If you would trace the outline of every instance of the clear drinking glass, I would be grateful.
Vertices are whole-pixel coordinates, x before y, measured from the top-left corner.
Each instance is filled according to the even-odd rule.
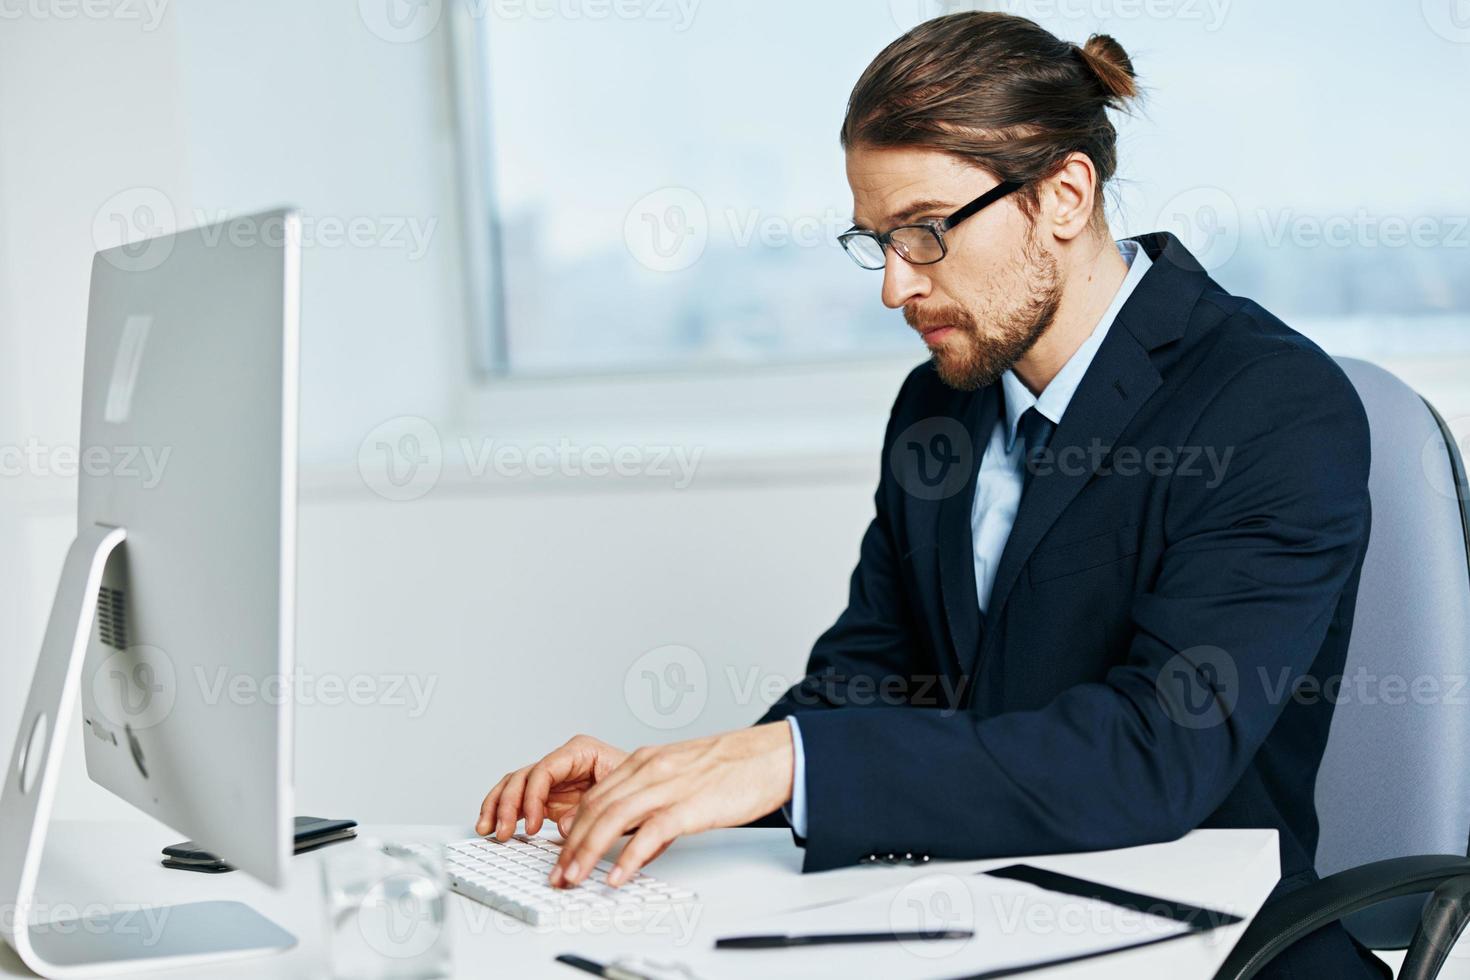
[[[332,850],[321,863],[330,976],[339,980],[427,980],[450,975],[450,939],[447,920],[448,885],[440,845],[365,840],[352,847]]]

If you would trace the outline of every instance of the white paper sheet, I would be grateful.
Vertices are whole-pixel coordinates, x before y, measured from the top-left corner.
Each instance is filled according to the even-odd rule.
[[[862,977],[954,978],[1045,961],[1115,950],[1188,932],[1188,925],[1104,902],[1047,891],[1032,885],[982,874],[958,875],[937,870],[898,888],[855,899],[744,922],[738,935],[967,930],[975,934],[968,940],[910,941],[755,950],[689,949],[675,956],[627,957],[614,962],[655,980],[719,980],[738,977],[777,980],[804,978],[817,974]],[[1208,933],[1182,941],[1210,941]]]

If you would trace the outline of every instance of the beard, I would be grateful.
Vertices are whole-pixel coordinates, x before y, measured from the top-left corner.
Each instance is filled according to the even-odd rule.
[[[955,333],[932,351],[932,361],[942,382],[959,391],[972,391],[995,382],[1031,349],[1053,322],[1061,301],[1063,290],[1057,260],[1030,235],[1011,276],[1016,284],[996,284],[997,297],[1020,296],[1022,300],[1006,309],[997,308],[984,312],[985,329],[974,312],[954,304],[922,310],[912,305],[904,307],[904,318],[910,326],[920,331],[942,325],[954,328]]]

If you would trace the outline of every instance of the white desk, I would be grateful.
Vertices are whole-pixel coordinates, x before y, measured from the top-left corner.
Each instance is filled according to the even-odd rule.
[[[327,975],[319,871],[321,857],[357,842],[339,844],[295,858],[290,886],[277,893],[238,872],[215,876],[162,869],[158,850],[178,837],[156,824],[62,822],[51,828],[37,900],[55,909],[98,902],[149,905],[223,898],[247,902],[297,935],[300,944],[287,954],[211,967],[211,978],[321,978]],[[1276,832],[1205,830],[1172,843],[1110,852],[1024,859],[1028,863],[1131,890],[1241,915],[1247,921],[1211,932],[1032,974],[1046,979],[1159,976],[1208,979],[1219,966],[1277,881],[1279,870]],[[863,866],[814,875],[800,875],[801,853],[785,830],[727,830],[681,840],[650,869],[657,876],[698,890],[703,907],[684,941],[706,949],[715,937],[740,932],[741,923],[776,911],[869,894],[937,871],[974,872],[1016,861],[934,863],[924,866]],[[669,958],[678,958],[673,940],[611,934],[541,932],[455,895],[450,912],[456,977],[561,977],[569,980],[589,976],[552,961],[557,954],[571,952],[606,962],[637,947],[644,953],[667,941]],[[369,827],[361,835],[396,840],[452,840],[469,836],[468,827]],[[941,960],[914,958],[914,977],[954,977]],[[29,976],[9,947],[0,943],[0,975]],[[171,971],[155,975],[177,979],[184,974]]]

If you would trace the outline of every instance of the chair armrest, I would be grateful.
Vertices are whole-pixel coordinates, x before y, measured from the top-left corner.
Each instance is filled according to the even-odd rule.
[[[1470,921],[1470,874],[1446,881],[1437,888],[1427,904],[1399,975],[1399,980],[1434,980],[1438,975],[1450,951]]]
[[[1249,980],[1277,955],[1303,937],[1350,914],[1389,899],[1432,892],[1454,879],[1470,877],[1470,858],[1454,855],[1423,855],[1382,860],[1339,872],[1275,899],[1262,908],[1215,976],[1215,980]],[[1422,923],[1414,938],[1441,941],[1445,929],[1437,924],[1431,936]]]

